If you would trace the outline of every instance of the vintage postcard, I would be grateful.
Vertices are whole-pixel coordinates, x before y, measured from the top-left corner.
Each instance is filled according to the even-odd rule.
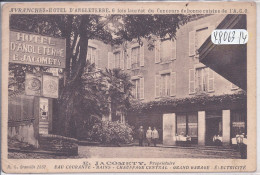
[[[2,158],[3,172],[10,173],[135,172],[252,172],[256,169],[256,4],[252,2],[47,2],[30,2],[26,3],[2,3]]]

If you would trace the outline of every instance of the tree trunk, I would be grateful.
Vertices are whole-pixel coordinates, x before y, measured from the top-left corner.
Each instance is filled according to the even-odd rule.
[[[81,77],[84,71],[84,69],[86,65],[86,59],[88,44],[88,38],[84,37],[81,37],[79,42],[80,46],[79,58],[70,78],[67,82],[64,88],[64,91],[60,100],[59,111],[59,130],[58,134],[66,136],[71,137],[73,136],[72,131],[76,129],[77,128],[72,128],[71,121],[75,121],[74,110],[74,104],[75,100],[81,100],[79,99],[75,99],[75,92],[78,92],[81,87],[78,86],[80,81],[81,81]]]

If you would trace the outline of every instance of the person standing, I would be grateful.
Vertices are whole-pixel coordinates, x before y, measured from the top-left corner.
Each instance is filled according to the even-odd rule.
[[[238,148],[240,152],[241,157],[242,159],[246,159],[247,157],[247,143],[246,145],[247,141],[246,143],[247,138],[245,138],[245,134],[243,133],[241,134],[236,136],[236,137]]]
[[[154,130],[152,132],[152,139],[155,147],[156,147],[157,141],[159,138],[159,134],[157,130],[156,131],[156,127],[154,127]]]
[[[143,126],[140,126],[139,130],[138,131],[139,146],[143,146],[143,142],[145,135],[143,128]]]
[[[146,133],[146,137],[148,145],[149,146],[150,146],[152,137],[152,132],[151,127],[148,127],[148,129]]]

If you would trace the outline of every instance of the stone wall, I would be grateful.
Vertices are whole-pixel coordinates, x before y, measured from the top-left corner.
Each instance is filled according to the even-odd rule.
[[[76,139],[56,135],[48,134],[46,135],[40,135],[39,138],[39,148],[43,150],[48,151],[54,152],[60,155],[78,155],[78,140]]]
[[[8,137],[10,138],[14,138],[22,142],[25,142],[32,145],[36,147],[38,147],[38,142],[36,138],[35,137],[34,131],[34,127],[33,123],[28,121],[27,123],[20,124],[15,126],[9,125],[8,128]]]

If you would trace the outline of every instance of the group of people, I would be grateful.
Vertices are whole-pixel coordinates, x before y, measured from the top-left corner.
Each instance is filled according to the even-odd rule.
[[[153,130],[152,131],[151,127],[148,127],[148,130],[146,131],[146,135],[142,125],[139,129],[138,132],[139,146],[143,146],[143,142],[145,139],[145,137],[147,141],[147,145],[150,146],[153,141],[153,143],[155,147],[159,138],[159,134],[155,126]]]

